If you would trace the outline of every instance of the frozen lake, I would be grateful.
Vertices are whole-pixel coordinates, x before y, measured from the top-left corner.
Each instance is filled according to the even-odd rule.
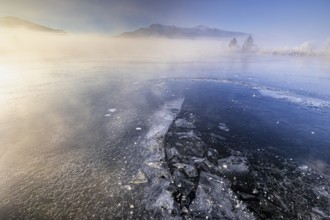
[[[194,59],[160,59],[128,57],[90,58],[75,58],[69,57],[44,59],[30,58],[8,58],[0,60],[0,219],[174,219],[203,218],[224,219],[329,219],[330,212],[330,62],[321,58],[253,55],[241,55]]]

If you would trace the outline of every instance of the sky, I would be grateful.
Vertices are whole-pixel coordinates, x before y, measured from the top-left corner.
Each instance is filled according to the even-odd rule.
[[[125,31],[129,31],[155,23],[188,27],[193,27],[199,25],[205,25],[226,30],[242,31],[259,36],[278,37],[285,37],[289,39],[298,39],[302,41],[325,41],[330,38],[330,0],[217,0],[69,0],[0,0],[0,16],[15,16],[54,28],[61,29],[67,32],[84,33],[96,33],[117,34]]]

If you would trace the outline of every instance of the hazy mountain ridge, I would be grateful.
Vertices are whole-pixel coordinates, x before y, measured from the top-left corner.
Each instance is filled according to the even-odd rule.
[[[211,28],[203,25],[201,25],[191,28],[173,26],[169,26],[158,24],[153,24],[148,27],[144,28],[140,28],[134,31],[130,32],[125,32],[117,36],[121,37],[136,38],[141,38],[145,37],[149,38],[156,37],[162,38],[179,39],[188,39],[209,38],[221,38],[232,37],[245,36],[249,35],[248,33],[232,31],[223,30],[215,28]]]
[[[7,16],[5,17],[1,17],[0,20],[0,30],[11,30],[24,29],[30,31],[46,32],[51,33],[63,34],[65,33],[63,30],[53,29],[52,28],[41,25],[16,17],[11,16]]]

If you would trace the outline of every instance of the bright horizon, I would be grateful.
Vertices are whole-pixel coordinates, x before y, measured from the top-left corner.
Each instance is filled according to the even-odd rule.
[[[96,33],[114,35],[122,32],[129,31],[155,23],[185,27],[194,27],[198,25],[205,25],[214,28],[251,33],[256,36],[271,41],[278,41],[284,44],[293,45],[307,41],[322,45],[330,38],[330,29],[328,23],[330,19],[330,1],[323,0],[313,1],[300,1],[296,0],[290,1],[262,1],[258,0],[248,1],[229,1],[225,0],[204,2],[199,0],[191,1],[184,0],[178,1],[155,1],[145,0],[123,1],[114,1],[98,0],[93,2],[85,0],[67,2],[63,0],[53,1],[28,0],[24,1],[14,0],[8,1],[0,0],[0,16],[14,16],[56,29],[60,29],[72,33]]]

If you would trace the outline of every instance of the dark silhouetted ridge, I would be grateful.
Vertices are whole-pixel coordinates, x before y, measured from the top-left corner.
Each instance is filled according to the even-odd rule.
[[[211,28],[205,25],[201,25],[191,28],[180,27],[174,26],[169,26],[158,24],[153,24],[145,28],[141,28],[131,32],[125,32],[119,35],[119,37],[142,38],[158,37],[160,38],[183,39],[187,39],[210,38],[223,38],[230,37],[247,36],[247,33],[232,31],[223,30],[215,28]]]

